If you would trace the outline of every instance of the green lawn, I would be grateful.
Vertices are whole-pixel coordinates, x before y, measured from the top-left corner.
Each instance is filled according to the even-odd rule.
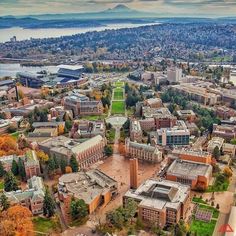
[[[48,233],[53,231],[58,230],[58,228],[60,229],[59,223],[58,223],[55,221],[54,220],[41,217],[35,217],[34,219],[33,217],[33,222],[35,231],[38,231],[44,233]]]
[[[205,223],[205,222],[193,219],[191,225],[190,224],[190,229],[191,233],[197,233],[197,235],[202,236],[212,236],[214,231],[215,226],[217,221],[215,220],[211,220],[211,222],[209,222]]]
[[[120,82],[118,81],[114,83],[114,86],[117,87],[123,87],[124,86],[124,82]]]
[[[193,197],[192,200],[192,202],[199,203],[207,204],[207,202],[202,199],[198,197]]]
[[[18,131],[10,134],[13,138],[18,139],[18,138],[20,134]]]
[[[114,92],[114,100],[123,100],[124,98],[124,94],[123,89],[115,89]]]
[[[103,120],[104,119],[107,117],[107,114],[102,114],[104,115],[99,115],[101,116],[97,115],[91,116],[93,115],[89,116],[82,116],[81,120],[82,119],[83,119],[91,121]]]
[[[113,101],[112,104],[111,113],[114,114],[124,114],[125,112],[125,101]]]

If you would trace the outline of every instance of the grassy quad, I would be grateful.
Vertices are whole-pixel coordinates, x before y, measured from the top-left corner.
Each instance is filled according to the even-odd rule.
[[[112,104],[111,113],[114,114],[125,114],[125,102],[123,101],[113,101]]]
[[[34,217],[33,220],[34,230],[43,233],[51,233],[56,231],[60,231],[60,225],[58,221],[57,223],[57,219],[51,218],[53,219],[49,219],[41,217]],[[41,234],[37,234],[35,235],[39,235]]]
[[[114,83],[114,86],[117,87],[124,87],[124,82],[122,82],[118,81]]]
[[[124,98],[124,94],[123,89],[119,88],[115,88],[117,89],[114,89],[114,100],[123,100]]]
[[[191,224],[190,229],[191,233],[197,233],[197,235],[206,236],[214,235],[213,234],[214,230],[217,220],[213,220],[213,219],[209,222],[205,222],[193,219]]]

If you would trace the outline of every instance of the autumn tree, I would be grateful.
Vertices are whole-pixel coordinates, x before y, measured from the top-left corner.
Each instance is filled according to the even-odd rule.
[[[15,235],[22,236],[32,236],[34,235],[33,231],[32,214],[29,209],[20,205],[16,205],[11,207],[6,211],[2,212],[0,216],[0,235],[7,236]]]
[[[228,178],[232,177],[233,174],[231,169],[229,167],[225,167],[223,173],[224,171],[224,175]]]
[[[0,199],[0,203],[1,211],[5,211],[6,210],[10,207],[10,203],[7,198],[5,194],[1,194]]]
[[[65,173],[72,173],[72,168],[70,166],[66,166],[65,171]]]
[[[4,180],[4,190],[7,192],[14,191],[18,190],[18,185],[17,181],[15,177],[11,171],[7,172],[6,172]]]
[[[70,159],[70,167],[71,167],[73,172],[78,172],[78,163],[75,156],[73,155]]]
[[[36,151],[36,153],[38,160],[42,162],[43,163],[47,162],[49,159],[48,153],[47,155],[44,151],[40,150],[37,150],[39,151]]]
[[[44,200],[43,205],[43,211],[44,215],[48,217],[52,217],[55,213],[55,210],[56,206],[54,201],[48,189],[48,187],[45,192]]]
[[[8,135],[4,135],[0,136],[0,156],[16,154],[19,154],[20,152],[18,148],[16,140],[12,137]]]

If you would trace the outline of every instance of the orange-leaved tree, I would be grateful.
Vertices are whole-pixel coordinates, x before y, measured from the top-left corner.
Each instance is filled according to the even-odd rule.
[[[0,216],[0,235],[5,236],[15,235],[22,236],[33,236],[34,232],[32,220],[32,215],[31,211],[27,208],[20,205],[16,205],[11,207],[6,211],[2,212]]]

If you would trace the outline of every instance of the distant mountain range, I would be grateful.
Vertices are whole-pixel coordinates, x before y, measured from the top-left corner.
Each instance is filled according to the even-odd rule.
[[[107,9],[108,10],[98,12],[82,13],[49,14],[34,15],[22,16],[8,16],[0,17],[0,28],[7,28],[16,27],[37,29],[38,28],[69,28],[76,27],[80,28],[85,27],[96,27],[103,26],[108,24],[127,23],[139,24],[144,23],[152,23],[156,22],[169,23],[180,23],[203,22],[219,21],[222,22],[230,22],[236,23],[236,18],[219,18],[219,19],[188,17],[163,17],[163,14],[154,13],[138,11],[130,8],[122,4],[120,4],[115,7]]]
[[[125,5],[121,4],[120,4],[112,8],[110,8],[104,11],[97,12],[79,13],[75,13],[55,14],[48,14],[32,15],[28,15],[23,17],[27,17],[33,18],[41,20],[61,20],[82,19],[121,19],[142,18],[158,17],[158,14],[146,12],[137,11],[130,8]],[[22,18],[22,17],[18,16],[15,17],[18,18]],[[6,16],[8,18],[13,16]]]

